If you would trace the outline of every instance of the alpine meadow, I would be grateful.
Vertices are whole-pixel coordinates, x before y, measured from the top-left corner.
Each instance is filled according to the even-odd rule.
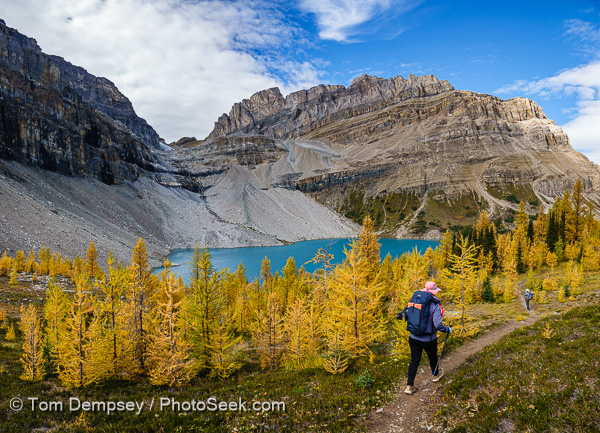
[[[346,252],[343,263],[332,267],[330,254],[321,249],[313,259],[321,268],[310,275],[289,258],[283,272],[272,273],[268,259],[263,260],[261,277],[249,282],[241,265],[235,272],[214,270],[208,250],[196,248],[189,286],[174,276],[167,260],[160,275],[151,275],[144,243],[140,238],[127,267],[108,256],[105,272],[92,242],[83,258],[69,259],[46,249],[2,257],[0,265],[4,297],[10,297],[3,310],[2,383],[19,382],[19,394],[59,400],[70,394],[102,400],[133,398],[150,401],[155,394],[183,400],[192,396],[213,396],[220,400],[241,395],[248,400],[284,401],[286,412],[234,413],[141,413],[135,421],[150,431],[157,422],[165,431],[192,424],[200,431],[253,431],[306,428],[333,431],[363,430],[368,424],[370,413],[394,397],[396,389],[402,382],[409,356],[406,326],[395,316],[428,279],[439,281],[446,319],[454,329],[449,341],[450,351],[506,322],[523,319],[527,314],[518,298],[526,286],[534,291],[536,314],[551,320],[543,332],[527,331],[533,341],[510,349],[525,356],[531,345],[542,344],[559,325],[556,314],[598,300],[597,282],[600,278],[600,225],[587,201],[582,199],[580,182],[555,203],[548,213],[529,218],[521,206],[511,231],[495,224],[484,210],[476,225],[456,233],[446,232],[438,248],[381,259],[372,220],[367,216],[358,236]],[[38,412],[3,415],[7,431],[18,431],[24,425],[74,431],[106,431],[122,431],[131,421],[126,414],[113,413],[107,426],[101,412],[80,414]],[[540,385],[528,391],[547,403],[538,407],[549,418],[570,413],[570,395]],[[476,423],[460,413],[488,408],[453,403],[454,410],[438,414],[438,425],[454,425],[458,431],[480,431]],[[584,381],[572,383],[574,393],[589,396],[599,391],[592,375]],[[495,429],[503,420],[521,417],[519,406],[507,406],[488,428]],[[582,328],[568,340],[570,345],[589,339],[593,328]],[[598,426],[587,410],[598,409],[587,399],[581,426]],[[514,389],[509,380],[487,385],[500,395]],[[579,364],[594,356],[593,345],[580,347]],[[465,386],[459,379],[448,384],[448,396]],[[11,307],[26,292],[30,299],[17,310]],[[526,374],[528,367],[506,367],[517,376]],[[479,368],[499,368],[494,362]],[[469,376],[470,370],[460,370],[459,376]],[[510,344],[520,333],[500,344]],[[485,356],[495,353],[494,345]]]
[[[600,433],[600,9],[597,0],[505,2],[422,0],[77,0],[0,0],[0,433],[348,433]]]

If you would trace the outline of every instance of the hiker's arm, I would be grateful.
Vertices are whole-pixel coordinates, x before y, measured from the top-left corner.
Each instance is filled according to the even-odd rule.
[[[439,304],[435,305],[433,313],[433,318],[432,316],[434,326],[437,330],[441,332],[447,333],[449,332],[449,328],[444,325],[443,326],[441,312]]]

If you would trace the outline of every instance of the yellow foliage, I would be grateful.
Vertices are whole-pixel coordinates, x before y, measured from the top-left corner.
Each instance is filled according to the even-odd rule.
[[[548,302],[547,298],[547,294],[545,290],[542,290],[538,293],[537,298],[537,302],[540,304],[545,304]]]
[[[283,319],[280,313],[280,306],[274,293],[272,293],[268,298],[266,310],[258,313],[258,319],[253,337],[254,343],[259,355],[261,366],[264,368],[273,368],[278,364],[284,347]]]
[[[75,277],[76,286],[69,312],[65,320],[64,332],[59,337],[57,352],[58,376],[64,386],[71,387],[85,386],[97,381],[104,376],[105,372],[95,362],[94,355],[103,341],[100,337],[98,317],[93,313],[96,306],[90,288],[89,281],[83,274]]]
[[[13,324],[11,324],[6,327],[7,331],[5,337],[6,340],[9,341],[14,341],[16,338],[15,330]]]
[[[546,255],[545,261],[547,265],[551,267],[552,268],[556,267],[558,263],[558,259],[556,254],[552,252],[549,251]]]
[[[546,323],[546,325],[544,329],[542,331],[542,336],[547,339],[549,339],[551,338],[554,331],[550,327],[549,323]]]
[[[37,316],[37,312],[33,304],[29,304],[27,308],[21,305],[21,311],[20,326],[23,336],[23,353],[21,360],[24,372],[20,376],[21,379],[31,381],[38,381],[44,379],[44,361],[41,329],[40,322]]]
[[[196,365],[194,360],[191,356],[191,346],[184,337],[186,329],[180,317],[181,297],[180,289],[175,278],[170,269],[170,263],[167,259],[164,264],[164,269],[160,276],[156,318],[157,323],[149,343],[148,354],[150,383],[157,385],[179,386],[188,382],[196,373]]]
[[[12,285],[17,285],[18,283],[17,279],[18,275],[18,273],[16,269],[16,266],[13,266],[10,272],[10,277],[9,284]]]
[[[344,348],[354,356],[366,355],[370,353],[369,346],[381,336],[384,329],[384,319],[382,315],[381,301],[383,292],[383,285],[375,282],[369,278],[369,263],[361,254],[356,242],[353,242],[350,251],[346,250],[346,260],[342,265],[337,267],[328,284],[329,299],[327,304],[330,309],[331,318],[336,322],[336,331],[340,332],[344,342]]]
[[[562,303],[566,301],[565,288],[563,287],[561,287],[558,292],[558,300],[561,304]]]
[[[329,317],[325,322],[325,340],[327,349],[323,361],[323,366],[326,371],[333,374],[341,374],[347,369],[348,365],[349,356],[348,352],[345,348],[344,339],[344,333],[343,326],[333,318]]]

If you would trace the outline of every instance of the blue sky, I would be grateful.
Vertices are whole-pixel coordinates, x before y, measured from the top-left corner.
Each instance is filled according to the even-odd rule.
[[[228,1],[152,0],[0,0],[0,15],[9,25],[36,39],[45,52],[59,55],[97,75],[108,77],[131,99],[138,114],[147,119],[168,142],[183,136],[206,137],[219,115],[228,111],[233,103],[267,87],[279,86],[284,94],[321,83],[349,85],[353,78],[364,73],[385,77],[430,74],[449,81],[455,88],[491,94],[507,99],[516,96],[530,97],[541,105],[547,115],[568,132],[573,146],[600,163],[600,1],[505,1],[501,2],[412,0],[307,0],[288,1],[242,0]]]

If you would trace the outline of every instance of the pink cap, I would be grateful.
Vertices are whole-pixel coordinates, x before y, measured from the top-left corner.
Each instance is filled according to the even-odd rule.
[[[428,281],[425,285],[425,290],[430,291],[441,291],[441,289],[437,286],[435,282],[431,281]]]

